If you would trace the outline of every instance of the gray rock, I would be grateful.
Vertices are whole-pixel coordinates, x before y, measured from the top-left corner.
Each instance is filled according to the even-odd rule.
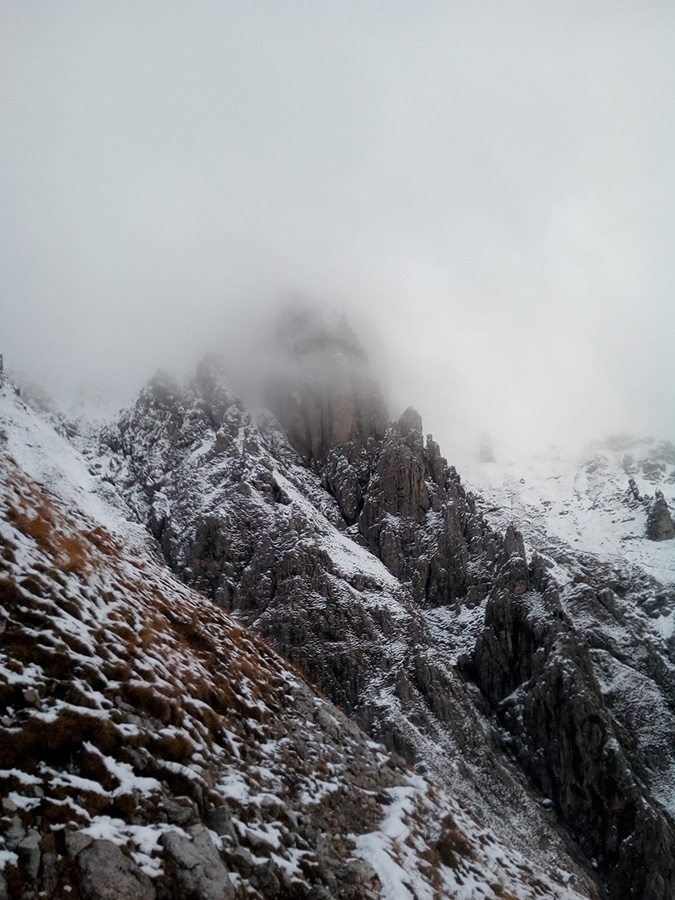
[[[338,878],[341,883],[357,886],[364,889],[369,889],[376,888],[380,886],[379,878],[373,866],[365,860],[357,859],[350,861],[338,871]]]
[[[265,896],[273,896],[280,890],[281,884],[274,867],[272,863],[268,862],[261,865],[255,865],[251,877],[251,881],[258,890]]]
[[[657,541],[662,541],[672,539],[675,535],[675,526],[672,519],[668,505],[661,490],[656,490],[654,500],[650,507],[648,515],[646,531],[647,536],[650,540]]]
[[[42,889],[46,892],[48,896],[53,895],[57,888],[59,879],[58,872],[58,854],[52,850],[48,850],[42,853],[42,867],[40,877]]]
[[[80,831],[66,831],[65,838],[66,851],[70,859],[74,859],[81,851],[90,846],[95,839],[89,835],[84,834]]]
[[[407,763],[406,759],[395,753],[390,753],[388,761],[392,768],[397,769],[404,771],[407,769]]]
[[[227,871],[205,826],[197,825],[189,829],[189,837],[177,832],[167,832],[163,837],[163,843],[167,853],[178,867],[177,877],[185,894],[197,900],[231,900],[234,896],[234,888]]]
[[[26,835],[26,830],[19,815],[14,815],[11,820],[9,828],[5,831],[5,841],[8,849],[15,850]]]
[[[227,806],[213,807],[207,812],[206,823],[208,828],[220,836],[226,836],[235,839],[236,835],[230,812]]]
[[[17,812],[18,807],[10,798],[6,797],[2,799],[2,808],[3,814],[12,814]]]
[[[254,859],[249,849],[241,846],[236,848],[233,852],[228,855],[228,859],[231,863],[239,872],[244,877],[248,877],[252,872],[254,864]]]
[[[364,492],[363,508],[358,521],[360,532],[368,546],[397,578],[410,583],[415,599],[423,606],[443,605],[468,592],[468,548],[465,531],[471,515],[466,496],[458,480],[452,476],[433,441],[424,446],[419,415],[415,410],[409,409],[387,431],[377,450],[377,459],[373,476]],[[430,512],[436,513],[433,528],[421,527]]]
[[[38,691],[34,688],[30,688],[23,692],[23,697],[26,703],[31,706],[39,707],[40,703],[40,696]]]
[[[198,820],[198,813],[196,805],[191,798],[183,796],[174,798],[165,795],[163,802],[163,806],[166,813],[167,819],[170,823],[182,826],[193,824]]]
[[[30,830],[28,834],[19,844],[17,849],[20,861],[22,866],[32,880],[36,880],[40,869],[41,858],[40,845],[40,834],[35,830]]]
[[[630,477],[628,481],[630,492],[633,498],[637,501],[641,503],[643,500],[643,498],[639,491],[637,484],[634,478]]]
[[[76,858],[76,875],[80,891],[86,900],[155,900],[156,892],[152,881],[117,845],[105,840],[94,840],[91,844],[78,852]]]
[[[600,692],[586,643],[572,628],[554,587],[542,595],[508,590],[509,580],[495,585],[487,603],[484,628],[474,649],[474,675],[485,695],[491,699],[500,722],[510,735],[508,746],[541,791],[553,801],[554,808],[576,837],[583,852],[595,859],[610,897],[666,899],[675,888],[675,832],[666,817],[651,801],[640,781],[633,775]]]
[[[661,479],[666,469],[666,464],[662,461],[654,459],[643,460],[642,467],[645,478],[653,482]]]

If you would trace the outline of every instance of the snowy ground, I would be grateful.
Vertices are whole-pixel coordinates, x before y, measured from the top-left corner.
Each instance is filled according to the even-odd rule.
[[[58,433],[46,416],[39,415],[23,400],[10,380],[0,376],[0,449],[14,460],[26,475],[53,491],[83,512],[93,517],[110,532],[139,548],[147,546],[147,532],[143,526],[129,521],[127,512],[112,485],[101,478],[99,469],[91,468],[85,457],[65,437]]]
[[[561,541],[572,549],[594,554],[603,561],[624,561],[638,566],[646,573],[664,584],[675,584],[675,541],[653,542],[645,538],[647,503],[638,503],[632,496],[627,480],[633,478],[642,497],[647,501],[658,489],[662,491],[671,509],[675,511],[675,458],[671,453],[675,448],[649,440],[627,439],[591,445],[583,454],[577,456],[555,449],[529,458],[525,453],[513,461],[462,464],[460,470],[464,483],[483,498],[485,515],[500,529],[512,520],[531,547],[545,553],[553,541]]]

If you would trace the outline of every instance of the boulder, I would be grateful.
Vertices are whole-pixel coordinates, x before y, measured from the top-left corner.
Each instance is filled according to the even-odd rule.
[[[36,880],[40,869],[41,857],[40,844],[41,838],[38,831],[31,829],[23,840],[19,844],[17,849],[21,863],[32,880]]]
[[[232,900],[234,896],[234,886],[207,829],[201,825],[195,825],[189,829],[189,835],[175,831],[167,832],[163,838],[163,843],[168,855],[176,865],[176,877],[182,892],[181,896],[195,900]]]
[[[85,900],[155,900],[156,894],[152,880],[117,846],[108,840],[94,840],[75,856],[75,869],[78,886]]]

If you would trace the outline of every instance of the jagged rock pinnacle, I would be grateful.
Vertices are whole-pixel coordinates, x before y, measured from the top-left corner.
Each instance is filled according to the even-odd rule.
[[[666,501],[662,492],[657,489],[655,493],[655,498],[650,508],[647,521],[647,527],[646,532],[649,539],[655,541],[661,541],[671,539],[675,536],[675,527]]]
[[[366,352],[343,316],[331,315],[317,307],[302,302],[286,309],[278,319],[277,338],[282,355],[280,370],[274,373],[274,383],[268,387],[268,401],[293,445],[307,463],[316,467],[326,462],[333,448],[351,444],[360,449],[366,446],[370,438],[382,438],[387,424],[387,410],[380,390],[370,370]]]

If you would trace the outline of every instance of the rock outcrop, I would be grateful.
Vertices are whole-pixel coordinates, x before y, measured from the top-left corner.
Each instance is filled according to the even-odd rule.
[[[471,605],[479,603],[486,595],[502,539],[488,527],[476,510],[473,497],[465,491],[454,468],[448,466],[431,435],[424,444],[421,419],[415,410],[409,409],[395,422],[390,425],[379,447],[372,476],[364,492],[364,506],[358,521],[358,532],[368,547],[397,578],[409,586],[419,606],[442,606],[461,600]]]
[[[547,797],[602,875],[610,898],[653,898],[669,896],[675,882],[672,820],[654,801],[632,769],[620,739],[625,737],[605,705],[588,646],[561,604],[559,593],[539,558],[534,561],[531,573],[532,589],[528,590],[527,568],[520,551],[507,560],[488,598],[483,631],[478,638],[470,667],[472,675],[490,700],[503,731],[504,745]]]
[[[485,597],[499,540],[483,523],[454,469],[447,465],[431,435],[424,443],[421,416],[411,407],[395,422],[389,423],[379,388],[369,370],[366,353],[344,319],[326,317],[304,308],[290,310],[282,320],[278,342],[286,358],[268,392],[285,434],[308,466],[318,472],[325,487],[335,498],[346,524],[398,579],[410,587],[418,604],[429,606],[444,605],[469,595],[469,602],[476,603]],[[469,570],[469,554],[474,563]]]
[[[278,323],[276,342],[279,362],[267,387],[268,400],[290,442],[307,465],[321,471],[327,485],[337,500],[345,520],[351,525],[362,508],[362,489],[368,480],[375,445],[383,436],[388,420],[387,410],[380,390],[370,371],[366,353],[344,318],[317,313],[314,308],[298,305],[287,310]]]
[[[675,526],[672,519],[668,505],[662,492],[656,489],[654,499],[650,506],[647,521],[646,534],[649,539],[655,541],[671,540],[675,535]]]

